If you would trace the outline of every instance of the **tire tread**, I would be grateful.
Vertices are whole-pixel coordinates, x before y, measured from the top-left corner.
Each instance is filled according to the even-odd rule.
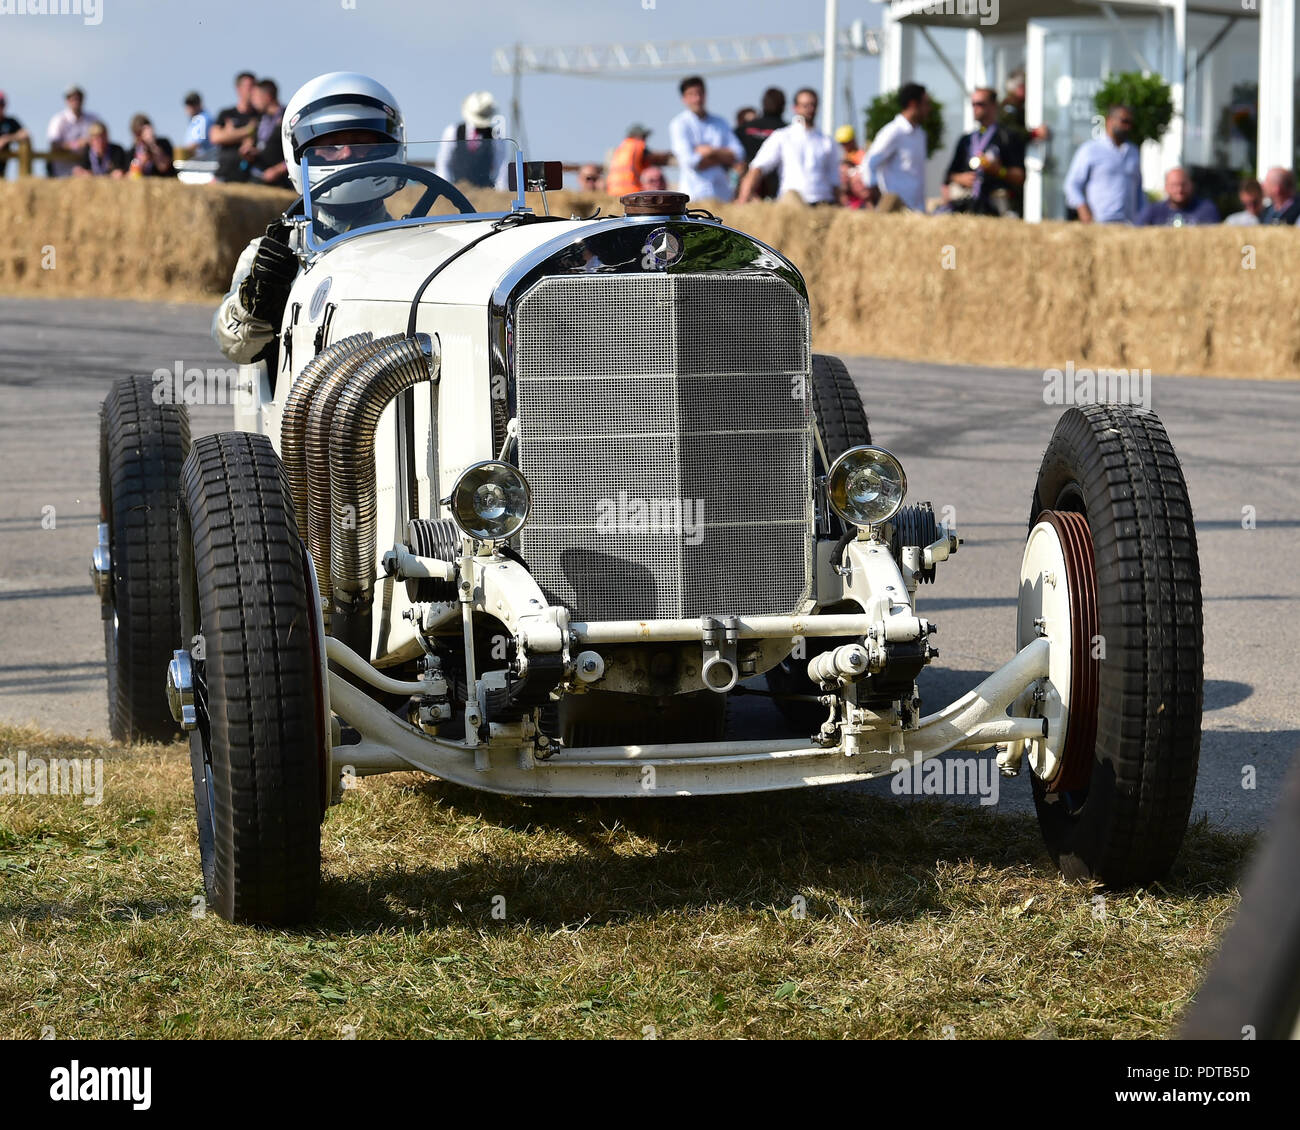
[[[133,376],[116,379],[101,406],[100,449],[101,499],[111,531],[113,566],[113,598],[119,622],[115,641],[111,615],[105,619],[105,641],[109,667],[108,698],[110,732],[117,740],[130,741],[141,737],[169,741],[180,731],[171,715],[165,692],[165,670],[180,637],[178,604],[177,525],[177,482],[191,444],[190,422],[184,405],[154,401],[155,384],[149,376]]]
[[[219,914],[235,921],[281,924],[302,920],[313,912],[319,884],[321,771],[316,658],[311,643],[309,600],[300,540],[287,480],[269,440],[260,434],[224,433],[197,440],[182,476],[185,505],[194,542],[194,566],[203,631],[215,796],[214,897]]]

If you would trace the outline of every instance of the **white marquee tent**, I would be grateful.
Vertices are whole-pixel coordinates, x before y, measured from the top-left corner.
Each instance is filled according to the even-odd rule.
[[[970,122],[966,96],[974,86],[987,84],[1005,90],[1007,74],[1018,65],[1025,67],[1029,124],[1046,123],[1052,131],[1049,142],[1032,146],[1027,160],[1026,219],[1062,215],[1061,181],[1073,149],[1097,128],[1092,98],[1105,74],[1122,71],[1157,73],[1171,86],[1176,115],[1160,145],[1146,145],[1143,158],[1144,183],[1158,188],[1163,171],[1177,164],[1263,171],[1272,166],[1297,167],[1296,105],[1300,36],[1295,0],[875,0],[882,34],[881,88],[888,91],[910,79],[926,83],[944,104],[949,145]],[[1258,143],[1233,124],[1251,112],[1257,97]],[[950,154],[941,152],[931,159],[932,187],[937,187]]]

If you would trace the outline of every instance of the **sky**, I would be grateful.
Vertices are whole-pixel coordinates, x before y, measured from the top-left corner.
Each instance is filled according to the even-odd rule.
[[[213,112],[233,102],[232,77],[243,68],[278,81],[283,102],[298,85],[322,71],[354,70],[369,74],[390,87],[405,113],[409,140],[431,140],[459,116],[460,101],[472,90],[490,89],[504,111],[510,103],[510,78],[492,73],[492,50],[517,42],[541,46],[694,39],[700,37],[820,31],[825,16],[818,0],[504,0],[500,2],[413,0],[86,0],[83,15],[23,14],[28,3],[58,6],[59,0],[0,0],[0,89],[8,94],[8,110],[42,143],[50,117],[62,107],[62,91],[74,82],[87,90],[86,107],[105,120],[115,141],[129,137],[127,123],[135,112],[149,113],[159,133],[179,142],[187,122],[180,99],[195,87]],[[632,122],[642,122],[652,129],[651,145],[667,146],[667,122],[681,107],[676,85],[682,74],[668,71],[651,81],[528,75],[521,86],[530,159],[601,162]],[[731,120],[739,106],[757,103],[765,86],[821,86],[819,61],[709,78],[709,109]],[[858,107],[878,91],[877,60],[861,56],[852,66]],[[840,0],[840,24],[862,19],[868,28],[879,26],[878,5],[870,0]]]

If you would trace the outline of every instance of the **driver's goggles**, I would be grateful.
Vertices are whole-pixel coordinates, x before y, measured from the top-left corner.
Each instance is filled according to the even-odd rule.
[[[360,143],[335,145],[313,145],[303,151],[309,166],[324,166],[342,163],[358,163],[391,160],[397,157],[400,149],[399,142],[364,142]]]

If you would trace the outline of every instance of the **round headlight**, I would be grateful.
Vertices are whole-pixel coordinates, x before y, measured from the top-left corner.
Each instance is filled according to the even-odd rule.
[[[870,526],[887,521],[901,508],[906,492],[906,477],[898,459],[883,448],[872,446],[858,446],[845,451],[833,464],[827,479],[827,496],[832,510],[849,524],[857,526]]]
[[[451,494],[452,516],[462,531],[479,540],[505,540],[515,535],[525,523],[531,507],[531,490],[525,478],[517,468],[505,462],[491,460],[472,465],[461,474]]]

